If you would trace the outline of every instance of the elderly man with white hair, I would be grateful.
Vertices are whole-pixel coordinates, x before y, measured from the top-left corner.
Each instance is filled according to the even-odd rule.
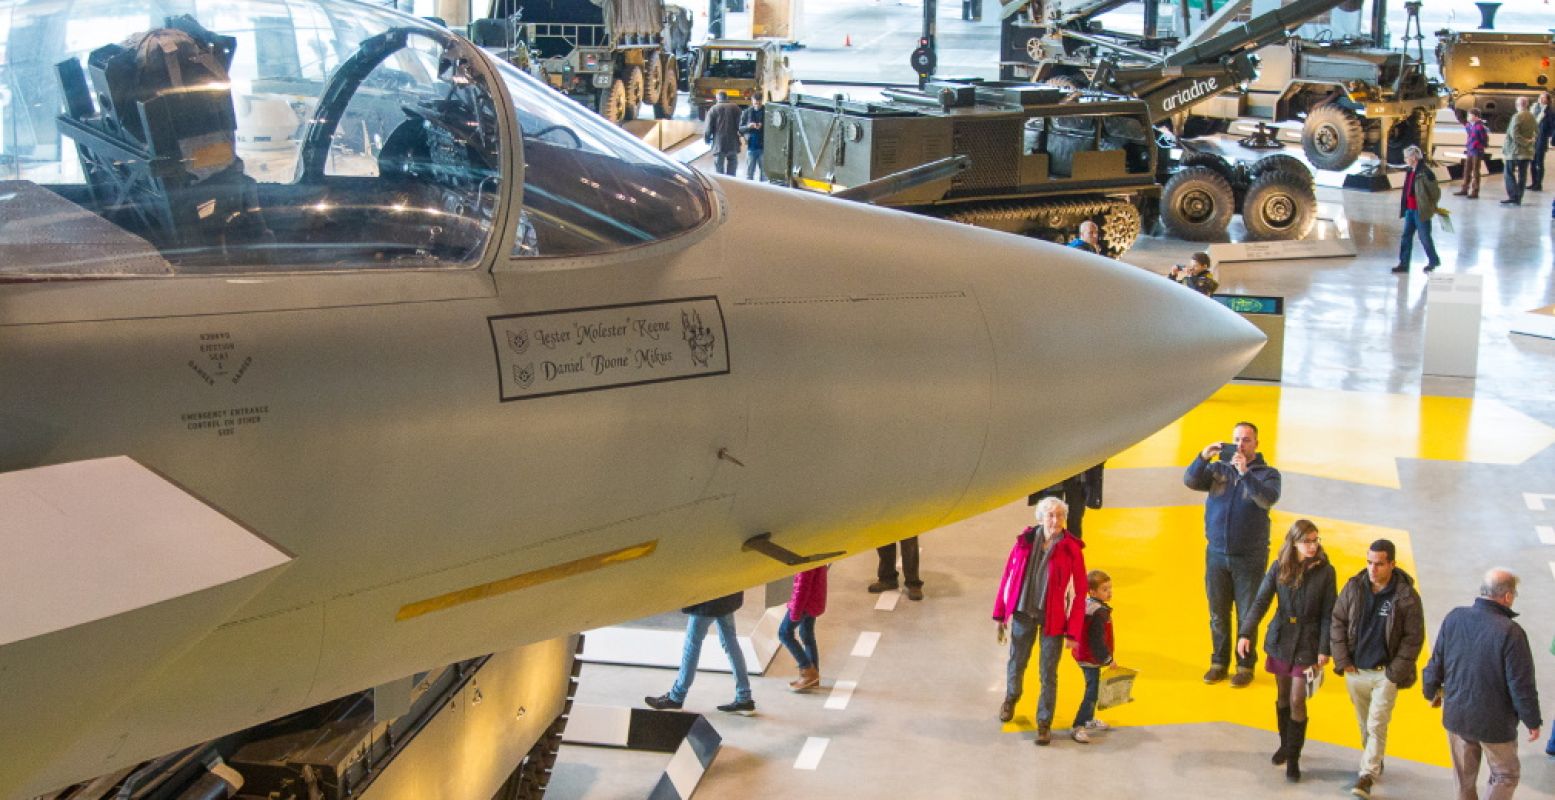
[[[1444,619],[1420,684],[1433,707],[1443,707],[1443,725],[1447,729],[1459,800],[1478,800],[1477,781],[1482,756],[1490,765],[1488,800],[1511,800],[1520,778],[1516,724],[1520,721],[1529,729],[1529,741],[1537,741],[1542,722],[1532,654],[1525,631],[1514,620],[1513,603],[1517,595],[1518,577],[1510,571],[1498,567],[1487,572],[1474,605],[1455,608]]]
[[[1391,271],[1396,274],[1408,273],[1411,258],[1413,240],[1417,234],[1428,258],[1424,270],[1429,273],[1439,266],[1440,262],[1432,237],[1432,221],[1436,214],[1440,195],[1440,188],[1419,147],[1411,145],[1405,149],[1405,159],[1408,166],[1403,183],[1400,202],[1400,216],[1405,222],[1400,246],[1398,263]]]

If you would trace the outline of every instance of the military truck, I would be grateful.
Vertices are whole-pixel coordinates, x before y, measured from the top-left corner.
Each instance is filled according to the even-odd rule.
[[[726,91],[733,103],[749,106],[751,96],[761,94],[766,101],[787,100],[792,79],[788,61],[777,41],[769,39],[745,40],[722,39],[708,41],[699,48],[689,86],[690,97],[699,118],[705,118],[707,111],[714,103],[717,91]]]
[[[1008,232],[1061,242],[1071,239],[1086,220],[1099,224],[1103,249],[1114,256],[1129,250],[1142,230],[1152,230],[1164,213],[1168,228],[1187,239],[1223,239],[1232,214],[1240,209],[1254,216],[1243,220],[1254,238],[1299,238],[1312,227],[1315,209],[1310,173],[1294,159],[1277,155],[1251,168],[1239,168],[1212,154],[1199,154],[1187,164],[1173,161],[1157,141],[1148,103],[1135,98],[1054,86],[1004,82],[930,81],[923,90],[886,90],[884,103],[800,95],[767,106],[763,168],[766,179],[796,188],[833,194],[956,156],[968,157],[968,169],[876,199],[879,204]]]
[[[678,23],[689,23],[689,15],[661,0],[493,0],[491,19],[511,29],[513,41],[508,58],[560,91],[593,108],[613,123],[637,118],[643,103],[651,104],[657,119],[673,117],[680,87],[678,59],[689,57],[685,35],[679,35]],[[472,38],[485,47],[493,45],[484,29],[492,26],[488,20],[472,24]]]
[[[1503,134],[1515,110],[1515,99],[1520,96],[1532,98],[1555,85],[1555,34],[1484,31],[1458,32],[1443,30],[1437,32],[1436,56],[1442,80],[1448,88],[1450,105],[1460,122],[1466,121],[1467,110],[1477,109],[1492,131]]]

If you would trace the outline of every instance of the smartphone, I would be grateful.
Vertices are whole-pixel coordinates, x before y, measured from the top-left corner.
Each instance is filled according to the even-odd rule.
[[[1237,452],[1237,445],[1230,443],[1221,443],[1219,453],[1219,460],[1223,462],[1231,462]]]

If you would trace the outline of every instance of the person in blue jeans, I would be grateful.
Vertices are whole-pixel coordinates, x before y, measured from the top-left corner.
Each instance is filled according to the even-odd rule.
[[[730,661],[735,681],[735,697],[732,703],[716,706],[719,711],[749,716],[755,713],[747,667],[735,633],[734,614],[743,604],[743,591],[681,609],[689,616],[681,662],[675,683],[667,694],[656,697],[651,696],[644,699],[645,705],[658,710],[677,710],[682,708],[695,676],[703,642],[710,626],[716,625],[722,646]]]
[[[1225,680],[1232,653],[1232,634],[1252,608],[1269,559],[1270,511],[1281,495],[1281,474],[1265,462],[1258,450],[1257,426],[1245,421],[1234,425],[1232,443],[1212,443],[1204,447],[1185,471],[1184,482],[1188,488],[1207,493],[1204,518],[1207,543],[1205,577],[1213,649],[1210,668],[1202,679],[1211,684]],[[1254,680],[1255,648],[1244,654],[1237,654],[1236,673],[1231,679],[1232,688],[1246,687]],[[1233,603],[1237,614],[1236,625],[1231,620]]]
[[[1400,215],[1404,222],[1398,263],[1391,271],[1396,274],[1408,273],[1413,241],[1417,234],[1428,258],[1424,270],[1429,273],[1441,264],[1432,237],[1432,221],[1436,215],[1440,194],[1440,188],[1428,165],[1424,163],[1423,152],[1419,147],[1412,145],[1405,149],[1405,160],[1408,165],[1403,184],[1400,203]]]
[[[825,612],[828,566],[822,566],[796,574],[786,613],[778,629],[778,639],[793,656],[800,671],[798,678],[789,684],[792,691],[805,692],[820,685],[818,649],[814,633],[816,618]]]
[[[1108,574],[1100,570],[1092,570],[1087,575],[1088,595],[1085,612],[1084,631],[1073,654],[1081,669],[1085,682],[1083,699],[1072,726],[1071,739],[1083,744],[1092,742],[1091,734],[1108,730],[1110,726],[1093,716],[1098,701],[1101,669],[1113,663],[1114,645],[1112,618],[1112,609],[1108,604],[1112,596],[1112,582]]]
[[[764,148],[764,114],[763,99],[760,93],[753,95],[751,105],[742,112],[740,130],[744,134],[747,153],[746,180],[755,180],[760,171]]]

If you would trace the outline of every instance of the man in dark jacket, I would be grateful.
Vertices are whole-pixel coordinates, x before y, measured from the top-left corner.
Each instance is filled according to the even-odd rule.
[[[1422,678],[1422,688],[1433,707],[1443,707],[1443,724],[1447,731],[1459,797],[1478,797],[1475,789],[1482,754],[1488,760],[1490,771],[1488,800],[1510,800],[1520,779],[1516,732],[1519,720],[1528,728],[1530,742],[1538,739],[1542,718],[1539,706],[1533,659],[1525,631],[1515,622],[1511,607],[1517,595],[1518,578],[1506,569],[1488,571],[1473,606],[1455,608],[1444,618]]]
[[[1424,641],[1424,619],[1422,602],[1411,577],[1395,564],[1396,547],[1390,540],[1380,539],[1372,543],[1367,554],[1367,568],[1347,581],[1334,607],[1330,626],[1331,652],[1337,674],[1343,674],[1361,732],[1363,747],[1359,773],[1350,793],[1358,798],[1369,798],[1373,783],[1380,778],[1389,722],[1399,689],[1409,689],[1417,680],[1416,664]]]
[[[755,713],[747,667],[735,631],[734,614],[743,604],[743,592],[738,592],[684,608],[681,611],[689,616],[679,673],[671,690],[665,695],[645,698],[645,704],[660,711],[681,709],[695,677],[700,657],[701,646],[709,627],[716,624],[721,644],[730,662],[735,680],[735,697],[733,703],[717,706],[719,711],[749,716]]]
[[[1202,679],[1207,683],[1216,683],[1226,678],[1232,652],[1232,635],[1250,611],[1269,560],[1269,511],[1280,498],[1281,478],[1278,471],[1266,463],[1258,449],[1257,427],[1249,422],[1240,422],[1234,427],[1232,444],[1210,443],[1185,470],[1184,483],[1188,488],[1208,493],[1205,504],[1205,533],[1207,541],[1205,576],[1213,649],[1211,666]],[[1237,689],[1251,684],[1257,652],[1255,647],[1237,657],[1237,670],[1230,683]],[[1237,616],[1235,626],[1230,618],[1234,601]]]
[[[1066,529],[1077,537],[1083,538],[1083,518],[1087,509],[1101,509],[1103,502],[1104,462],[1029,495],[1027,505],[1034,506],[1042,499],[1049,496],[1061,498],[1068,507]]]
[[[715,170],[721,174],[731,176],[736,174],[739,154],[741,149],[740,126],[741,108],[729,101],[727,92],[719,91],[716,95],[717,102],[710,108],[705,121],[704,139],[710,145],[715,161]]]
[[[740,129],[745,136],[747,156],[746,180],[754,180],[761,169],[761,165],[764,149],[764,110],[762,96],[758,93],[752,97],[752,104],[742,113]]]
[[[1440,188],[1428,164],[1424,163],[1423,152],[1419,147],[1412,145],[1405,149],[1405,160],[1408,165],[1403,184],[1401,196],[1400,215],[1405,221],[1400,247],[1398,264],[1392,269],[1392,273],[1408,273],[1412,252],[1413,241],[1417,233],[1427,256],[1427,263],[1423,269],[1429,273],[1441,264],[1432,237],[1432,223],[1436,214],[1440,196]]]

